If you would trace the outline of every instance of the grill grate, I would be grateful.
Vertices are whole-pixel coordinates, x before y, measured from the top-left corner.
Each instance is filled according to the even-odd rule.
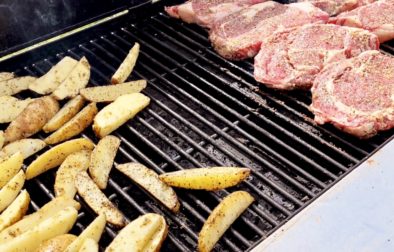
[[[17,71],[18,74],[41,75],[66,54],[79,59],[85,54],[92,66],[91,85],[107,84],[110,77],[135,41],[141,43],[141,52],[132,79],[144,78],[148,80],[148,86],[143,92],[152,98],[151,105],[130,122],[113,133],[123,141],[115,162],[120,163],[132,161],[140,162],[160,173],[193,167],[214,166],[245,166],[253,169],[250,179],[237,187],[217,192],[176,190],[181,202],[181,212],[177,215],[173,215],[116,170],[112,170],[108,188],[104,192],[125,214],[130,221],[145,212],[156,212],[164,215],[170,226],[169,235],[163,246],[163,251],[195,251],[198,234],[205,219],[222,198],[232,191],[240,189],[246,190],[255,196],[256,201],[230,229],[216,247],[217,251],[246,251],[262,238],[268,235],[381,146],[393,135],[393,131],[383,133],[367,141],[361,141],[342,133],[331,126],[322,127],[314,125],[311,114],[308,110],[311,95],[301,92],[280,92],[267,89],[254,81],[252,73],[253,65],[251,61],[231,62],[220,57],[211,48],[204,30],[196,26],[183,24],[161,13],[162,5],[149,9],[155,14],[142,20],[128,19],[104,25],[92,32],[80,34],[69,41],[65,40],[47,48],[38,49],[32,59],[42,58],[33,63],[28,58],[26,67]],[[49,172],[27,183],[26,187],[32,195],[31,209],[37,209],[52,198],[55,172]],[[96,215],[82,202],[83,207],[73,231],[77,235]],[[110,243],[117,231],[108,226],[100,244],[101,249]],[[21,58],[0,64],[1,70],[21,65]],[[90,129],[82,135],[97,141]]]

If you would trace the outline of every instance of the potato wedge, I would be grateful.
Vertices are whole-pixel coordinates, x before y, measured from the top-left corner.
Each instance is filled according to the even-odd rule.
[[[79,62],[67,56],[61,60],[54,66],[45,74],[29,85],[29,89],[33,91],[42,95],[52,93],[66,78],[71,72],[77,64]]]
[[[90,103],[69,121],[56,131],[49,136],[44,140],[48,144],[55,144],[69,139],[79,134],[91,124],[94,118],[98,111],[95,103]]]
[[[14,73],[10,72],[0,72],[0,82],[3,81],[8,80],[14,78],[15,78],[15,77]]]
[[[128,163],[124,164],[118,165],[115,167],[121,172],[127,176],[136,183],[142,187],[152,195],[159,201],[169,209],[175,213],[179,211],[180,205],[176,194],[174,190],[162,181],[159,178],[157,173],[141,164],[137,163]]]
[[[71,198],[65,197],[57,197],[50,201],[38,210],[31,214],[26,216],[21,220],[9,227],[0,232],[0,244],[9,241],[18,236],[32,229],[38,225],[42,222],[52,217],[62,210],[67,209],[65,208],[71,207],[77,210],[81,209],[80,208],[80,204]]]
[[[62,126],[72,118],[80,111],[84,104],[84,99],[79,95],[78,95],[72,99],[65,104],[58,112],[55,116],[51,118],[47,124],[43,127],[43,131],[47,133],[52,132],[58,129]]]
[[[221,237],[224,233],[232,224],[249,206],[255,200],[248,192],[244,191],[236,191],[226,196],[212,212],[204,224],[198,238],[198,252],[207,252],[212,250],[217,242]]]
[[[87,139],[83,138],[79,138],[77,139],[73,139],[57,145],[52,148],[41,155],[29,165],[26,169],[26,179],[31,179],[53,168],[58,166],[65,160],[67,156],[75,152],[83,150],[93,150],[94,146],[93,142]]]
[[[43,149],[46,145],[46,143],[40,139],[37,139],[28,138],[24,139],[18,140],[7,145],[0,151],[5,154],[3,155],[6,156],[10,156],[16,153],[17,152],[21,152],[22,155],[25,160],[27,158],[39,151]]]
[[[211,167],[209,168],[199,168],[189,169],[166,173],[159,176],[161,180],[170,186],[174,187],[178,187],[187,189],[206,190],[210,191],[219,190],[229,187],[237,185],[248,177],[250,173],[250,168],[226,167]]]
[[[122,83],[128,78],[132,71],[136,63],[139,53],[140,47],[139,43],[136,42],[135,44],[130,50],[128,54],[117,70],[114,74],[111,79],[111,83],[114,84],[118,84]]]
[[[123,214],[119,211],[116,207],[105,195],[98,187],[89,176],[86,172],[80,172],[76,177],[75,183],[78,193],[91,208],[98,214],[104,214],[108,222],[116,226],[121,227],[125,225],[126,221]]]
[[[92,153],[89,168],[89,172],[92,179],[98,186],[101,189],[105,189],[107,185],[109,174],[112,168],[116,154],[120,144],[120,139],[114,136],[109,135],[101,139],[96,146]]]
[[[89,239],[85,239],[80,249],[79,248],[79,252],[98,252],[99,249],[98,244],[95,240],[88,238]]]
[[[0,244],[0,251],[8,251],[12,252],[23,251],[33,251],[37,249],[43,241],[45,241],[62,234],[66,233],[71,229],[75,222],[78,214],[76,209],[72,207],[65,208],[67,209],[62,210],[53,216],[43,221],[36,226],[29,230],[14,238],[6,242]]]
[[[0,212],[2,211],[10,205],[15,199],[23,187],[25,180],[25,175],[22,169],[0,190]]]
[[[28,105],[30,103],[35,100],[29,98],[22,100],[16,98],[12,96],[1,96],[0,99],[0,111],[1,109],[0,118],[0,123],[7,123],[13,121]]]
[[[77,236],[70,234],[62,234],[41,243],[37,250],[34,252],[63,252],[67,247],[70,244],[77,238]]]
[[[30,201],[30,196],[26,190],[23,190],[16,198],[4,211],[0,216],[0,231],[1,231],[23,218],[23,217],[26,213],[28,209]]]
[[[96,135],[101,138],[109,134],[125,123],[127,121],[131,119],[139,112],[149,105],[150,101],[150,98],[140,93],[132,93],[134,94],[123,95],[117,98],[116,100],[105,107],[98,113],[94,119],[93,129]]]
[[[51,97],[47,96],[40,98],[36,99],[27,105],[27,106],[9,125],[5,131],[5,142],[8,143],[21,139],[29,137],[40,131],[45,124],[56,114],[59,109],[59,105],[57,101]]]
[[[78,238],[69,245],[64,252],[78,252],[86,239],[91,239],[97,243],[100,239],[105,227],[106,223],[106,218],[104,214],[100,214],[93,222],[88,225],[85,229],[78,237]]]
[[[3,147],[5,139],[4,137],[4,133],[1,129],[0,132],[0,151]]]
[[[56,173],[56,177],[54,187],[56,197],[64,195],[73,199],[76,193],[75,181],[75,177],[79,172],[87,170],[89,166],[90,162],[91,151],[87,150],[81,150],[83,151],[76,152],[69,155],[63,162],[59,168]]]
[[[1,188],[6,184],[18,173],[22,166],[23,162],[23,157],[21,153],[17,152],[0,163],[0,188]]]
[[[149,213],[139,217],[130,223],[125,227],[121,230],[112,242],[107,248],[104,252],[141,252],[139,251],[149,252],[160,251],[161,244],[166,239],[167,233],[168,228],[165,219],[160,215],[153,213]]]
[[[94,87],[90,87],[82,89],[79,93],[87,100],[93,102],[111,102],[115,100],[122,95],[141,92],[145,88],[147,84],[146,80],[138,80],[136,81],[132,81],[115,85],[100,86]]]
[[[30,84],[36,81],[37,78],[30,76],[26,76],[22,77],[18,77],[6,80],[0,82],[0,96],[14,95],[24,90],[27,90]]]
[[[62,100],[68,98],[74,97],[79,94],[80,89],[86,87],[90,78],[90,67],[89,63],[86,58],[87,57],[82,57],[78,63],[60,85],[56,88],[52,94],[54,98],[58,100]]]

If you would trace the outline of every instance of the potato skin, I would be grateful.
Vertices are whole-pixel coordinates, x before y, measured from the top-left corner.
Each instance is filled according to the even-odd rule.
[[[59,105],[57,101],[53,98],[49,96],[44,97],[40,98],[33,101],[22,111],[14,121],[12,121],[5,131],[4,138],[5,136],[5,143],[9,143],[23,138],[26,138],[40,131],[45,124],[56,114],[59,109]]]

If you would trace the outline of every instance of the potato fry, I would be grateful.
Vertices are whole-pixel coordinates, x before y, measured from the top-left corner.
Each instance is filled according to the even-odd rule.
[[[57,101],[49,96],[36,99],[27,105],[27,106],[9,125],[5,131],[5,142],[8,143],[21,139],[29,137],[40,131],[45,124],[54,116],[59,109],[59,105]]]
[[[150,98],[140,93],[132,93],[134,94],[123,95],[117,98],[116,100],[105,107],[98,113],[94,119],[93,129],[96,135],[101,138],[109,134],[125,123],[127,121],[131,119],[139,112],[149,105],[150,101]]]
[[[50,69],[47,73],[36,80],[29,85],[29,89],[35,92],[43,95],[51,93],[62,83],[71,72],[77,64],[78,62],[70,57],[66,56]]]
[[[78,95],[72,99],[65,104],[58,112],[55,116],[51,118],[47,124],[43,127],[43,131],[47,133],[52,132],[58,129],[66,123],[72,118],[80,111],[84,104],[84,99],[79,95]]]
[[[14,73],[10,72],[0,72],[0,82],[3,81],[8,80],[14,78],[15,78],[15,77]]]
[[[91,151],[85,150],[80,151],[71,154],[66,158],[57,171],[56,176],[54,187],[55,194],[57,197],[60,196],[65,195],[73,199],[76,193],[75,181],[75,177],[79,172],[87,170],[89,166],[90,162]]]
[[[82,89],[79,93],[87,100],[93,102],[111,102],[115,100],[122,95],[141,92],[145,88],[147,84],[146,80],[138,80],[136,81],[132,81],[115,85],[100,86],[94,87],[90,87]]]
[[[24,90],[27,90],[29,85],[37,80],[35,79],[37,78],[30,76],[27,76],[23,77],[18,77],[10,79],[3,81],[0,82],[0,96],[4,96],[13,95],[18,93]]]
[[[79,235],[77,239],[68,246],[64,252],[78,252],[86,239],[91,239],[97,243],[100,239],[105,227],[106,223],[106,218],[104,214],[100,214],[94,221],[87,226],[83,232]]]
[[[41,155],[28,166],[26,170],[26,179],[28,180],[33,178],[53,168],[58,166],[65,160],[67,156],[75,152],[83,150],[91,150],[94,148],[94,144],[90,140],[83,138],[79,138],[77,139],[73,139],[57,145],[52,148]]]
[[[70,244],[77,238],[77,236],[70,234],[62,234],[41,243],[39,247],[35,252],[63,252],[67,247]]]
[[[45,205],[35,212],[31,214],[26,216],[21,220],[9,227],[0,232],[0,244],[4,243],[11,240],[16,237],[32,229],[37,226],[42,222],[52,217],[62,210],[67,209],[65,208],[71,207],[77,210],[81,209],[80,208],[80,204],[71,198],[65,197],[56,197]]]
[[[137,163],[127,163],[125,164],[117,165],[116,168],[136,183],[142,187],[152,195],[159,201],[169,209],[175,213],[179,211],[180,205],[176,194],[172,188],[159,179],[159,177],[157,173],[141,164]]]
[[[55,144],[69,139],[79,134],[91,124],[94,118],[98,111],[95,103],[90,103],[69,121],[56,131],[49,136],[44,140],[48,144]]]
[[[36,226],[31,229],[12,239],[4,243],[0,243],[0,251],[33,251],[37,249],[40,245],[43,242],[59,235],[67,233],[71,229],[75,222],[77,218],[78,214],[76,209],[72,207],[69,207],[63,210],[62,210],[51,217],[43,221]]]
[[[79,94],[80,89],[84,88],[88,84],[90,77],[90,67],[89,63],[86,58],[87,57],[82,57],[78,63],[71,72],[60,85],[56,88],[52,94],[54,98],[58,100],[62,100],[68,98],[74,97]]]
[[[98,252],[99,248],[98,249],[98,244],[95,240],[88,238],[89,239],[85,239],[81,247],[78,252]]]
[[[0,188],[1,188],[6,184],[18,173],[22,166],[23,162],[23,157],[21,153],[17,152],[0,163]]]
[[[91,158],[89,169],[89,172],[92,179],[98,186],[101,189],[105,189],[107,185],[109,174],[112,168],[117,151],[120,144],[120,139],[114,136],[109,135],[101,139],[96,146],[92,153]]]
[[[20,100],[12,96],[1,96],[0,99],[0,111],[1,109],[0,118],[0,123],[7,123],[13,121],[28,105],[30,103],[35,100],[29,98],[22,100]]]
[[[10,156],[14,154],[19,151],[22,155],[25,160],[27,158],[39,151],[43,149],[46,145],[46,143],[40,139],[37,139],[27,138],[25,139],[18,140],[9,144],[5,146],[4,147],[1,151],[6,156]]]
[[[225,197],[215,208],[210,215],[204,224],[198,238],[198,252],[206,252],[211,251],[217,242],[221,237],[224,233],[232,224],[249,206],[255,200],[248,192],[242,191],[236,191]]]
[[[165,219],[160,215],[152,213],[148,213],[139,217],[130,223],[125,227],[121,230],[112,242],[107,248],[104,252],[140,252],[138,251],[151,252],[159,251],[162,243],[166,237],[168,228]]]
[[[22,169],[0,190],[0,212],[2,211],[12,203],[15,199],[23,187],[25,180],[25,175]]]
[[[136,63],[139,53],[140,47],[139,43],[136,42],[134,46],[131,49],[126,57],[112,77],[111,79],[111,83],[114,84],[118,84],[122,83],[128,78],[132,71]]]
[[[237,185],[248,177],[250,173],[250,169],[246,168],[230,167],[213,167],[209,168],[201,168],[189,169],[161,174],[160,179],[170,186],[183,188],[187,189],[206,190],[210,191],[219,190],[229,187]]]
[[[98,187],[89,176],[86,172],[80,172],[76,177],[75,183],[78,193],[91,208],[93,210],[98,214],[104,214],[108,222],[116,226],[121,227],[125,225],[126,221],[123,215],[109,199],[105,195]]]
[[[18,221],[24,216],[28,209],[30,201],[30,196],[26,190],[23,190],[19,195],[4,211],[0,216],[0,231],[4,230],[4,229]]]

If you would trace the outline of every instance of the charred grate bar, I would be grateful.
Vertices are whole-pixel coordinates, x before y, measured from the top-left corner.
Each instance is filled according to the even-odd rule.
[[[370,140],[362,141],[347,135],[330,126],[316,126],[309,111],[310,95],[302,92],[280,92],[267,89],[254,81],[252,73],[253,65],[251,61],[231,62],[220,57],[212,50],[204,30],[196,26],[183,24],[170,18],[161,12],[163,6],[157,5],[149,10],[153,15],[141,20],[130,17],[75,36],[70,41],[64,41],[36,50],[34,55],[25,60],[15,59],[0,64],[1,70],[11,70],[26,65],[15,73],[41,76],[54,64],[66,55],[76,58],[86,56],[92,66],[91,85],[106,84],[135,41],[141,43],[141,53],[132,79],[146,78],[149,84],[143,92],[152,98],[151,105],[135,118],[114,133],[122,142],[116,159],[117,163],[133,161],[140,162],[160,173],[194,167],[215,166],[245,166],[253,169],[250,179],[236,188],[215,192],[176,190],[182,205],[180,213],[176,216],[160,205],[144,191],[114,169],[108,187],[104,192],[124,213],[130,221],[143,213],[156,212],[164,215],[170,226],[169,235],[163,246],[163,251],[193,251],[196,247],[198,233],[209,214],[222,198],[231,192],[240,189],[249,191],[257,200],[228,231],[216,247],[217,251],[244,251],[250,249],[263,237],[267,236],[354,168],[392,137],[393,131],[382,133]],[[26,186],[32,197],[31,210],[35,210],[54,197],[52,190],[56,172],[50,172],[28,182]],[[77,224],[71,232],[78,233],[92,221],[95,215],[83,202]],[[106,247],[118,231],[108,226],[100,244],[102,250]],[[90,129],[82,135],[97,141]],[[384,48],[388,53],[393,53],[393,47],[385,44]],[[22,97],[33,94],[21,93]],[[26,163],[33,161],[33,156]]]

